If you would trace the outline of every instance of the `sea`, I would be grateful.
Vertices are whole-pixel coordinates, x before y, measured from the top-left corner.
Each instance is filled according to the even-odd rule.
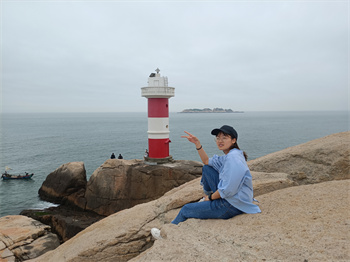
[[[8,215],[16,215],[25,209],[44,209],[55,204],[39,200],[38,191],[48,174],[54,171],[63,164],[76,161],[83,161],[86,169],[87,178],[114,153],[122,155],[124,159],[142,159],[148,142],[147,131],[148,127],[147,112],[133,113],[123,113],[4,113],[0,115],[0,169],[2,174],[6,167],[11,169],[9,173],[18,174],[26,172],[35,174],[31,180],[16,180],[0,181],[0,217]],[[170,113],[169,117],[170,141],[170,155],[176,160],[188,160],[201,161],[194,145],[181,136],[187,131],[198,137],[208,155],[223,154],[217,148],[212,135],[210,133],[212,129],[220,127],[225,124],[233,126],[238,131],[238,144],[248,155],[249,160],[253,159],[293,146],[332,134],[349,130],[349,111],[315,111],[299,112],[254,112],[232,113]]]

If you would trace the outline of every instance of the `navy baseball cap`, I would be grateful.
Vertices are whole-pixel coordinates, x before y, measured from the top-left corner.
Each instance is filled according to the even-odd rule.
[[[222,132],[229,135],[233,138],[239,139],[238,138],[238,134],[236,130],[232,127],[227,125],[223,125],[221,128],[213,129],[211,132],[211,134],[216,136],[221,132]]]

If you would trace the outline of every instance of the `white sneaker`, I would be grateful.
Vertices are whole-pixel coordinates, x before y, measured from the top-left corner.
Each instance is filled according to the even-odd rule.
[[[205,197],[203,197],[197,202],[203,202],[205,199]]]
[[[156,239],[158,239],[156,240],[162,239],[160,232],[161,231],[157,228],[152,228],[151,231],[152,236]]]

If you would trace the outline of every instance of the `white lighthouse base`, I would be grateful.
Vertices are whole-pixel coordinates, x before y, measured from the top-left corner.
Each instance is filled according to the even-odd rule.
[[[165,158],[156,158],[144,157],[144,160],[147,165],[148,163],[152,165],[157,164],[162,164],[169,163],[174,161],[172,157],[173,156],[169,156]]]

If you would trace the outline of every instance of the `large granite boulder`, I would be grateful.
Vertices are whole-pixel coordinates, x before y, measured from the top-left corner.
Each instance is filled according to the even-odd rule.
[[[288,174],[290,178],[299,184],[317,183],[330,180],[349,179],[350,177],[350,131],[346,132],[338,133],[329,136],[320,138],[300,145],[295,146],[249,161],[248,164],[252,171],[268,172],[272,173],[279,172]]]
[[[92,225],[54,250],[45,254],[33,261],[61,261],[64,253],[64,261],[128,261],[134,257],[134,261],[201,261],[209,259],[217,261],[254,261],[259,260],[272,261],[346,261],[350,259],[348,252],[349,231],[348,210],[349,203],[348,192],[350,180],[334,181],[334,177],[328,176],[329,182],[312,185],[294,186],[298,183],[291,180],[288,173],[275,174],[258,172],[252,172],[255,195],[260,202],[261,214],[244,214],[228,220],[204,220],[190,219],[176,226],[168,223],[173,219],[184,204],[199,200],[203,194],[199,182],[200,178],[195,179],[171,190],[158,199],[129,208],[109,216]],[[154,242],[150,234],[151,227],[161,228],[163,239]],[[325,139],[330,151],[333,145],[337,145],[342,136],[330,136]],[[339,152],[338,156],[343,157],[344,152]],[[343,165],[344,170],[348,170],[348,165]],[[315,144],[315,150],[319,150],[319,145]],[[318,175],[323,176],[322,171]]]
[[[85,205],[84,195],[87,182],[86,179],[86,172],[85,167],[83,162],[71,162],[62,165],[53,172],[48,175],[42,185],[38,192],[41,199],[51,202],[58,203],[69,203],[81,206]]]
[[[121,210],[156,199],[171,189],[200,176],[203,165],[199,162],[182,160],[156,165],[150,165],[141,160],[129,160],[109,159],[97,169],[96,169],[87,183],[86,178],[86,174],[83,162],[73,162],[65,164],[49,174],[39,190],[39,195],[41,199],[56,203],[67,204],[78,207],[83,210],[91,211],[103,216],[107,216]]]
[[[42,199],[62,204],[58,207],[53,207],[39,212],[36,210],[23,210],[21,214],[31,217],[51,226],[53,230],[59,236],[62,241],[66,241],[85,228],[106,216],[141,203],[151,201],[158,198],[168,191],[191,180],[201,176],[202,164],[199,162],[182,160],[156,165],[149,165],[140,160],[129,160],[109,159],[94,172],[87,183],[84,165],[82,162],[72,162],[63,165],[50,174],[47,177],[39,191],[39,194]]]
[[[50,250],[52,250],[58,247],[60,243],[57,235],[50,232],[50,227],[28,217],[17,215],[0,217],[0,261],[21,261],[35,258]]]
[[[148,202],[158,198],[171,189],[187,182],[201,176],[202,164],[195,161],[187,161],[183,160],[159,165],[150,165],[146,164],[141,160],[129,160],[109,159],[94,172],[90,178],[85,192],[86,204],[85,209],[93,211],[101,215],[109,215],[121,210],[132,207],[138,204]]]

